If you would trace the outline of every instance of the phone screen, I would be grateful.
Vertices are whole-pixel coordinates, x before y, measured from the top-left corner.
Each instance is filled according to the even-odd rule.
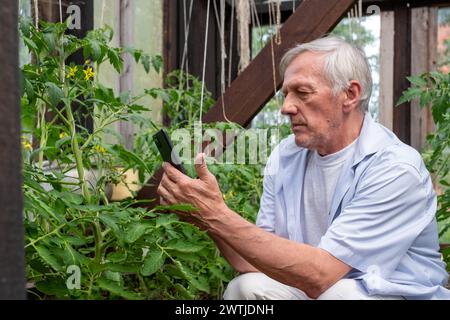
[[[181,163],[181,161],[177,154],[173,152],[173,145],[167,133],[164,129],[162,129],[152,136],[158,149],[164,161],[169,163],[183,173],[186,174],[186,172]]]

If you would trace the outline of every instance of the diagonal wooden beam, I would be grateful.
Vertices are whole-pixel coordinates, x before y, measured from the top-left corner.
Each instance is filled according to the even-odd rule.
[[[225,93],[223,98],[227,119],[246,127],[260,110],[274,95],[274,87],[272,53],[270,41],[250,64],[232,83]],[[326,1],[304,0],[296,10],[281,28],[281,45],[273,44],[276,84],[278,90],[281,84],[278,65],[284,53],[289,49],[297,44],[311,41],[331,31],[357,0],[332,0]],[[225,121],[222,110],[222,99],[218,98],[216,103],[203,118],[203,122]]]
[[[274,87],[272,53],[272,48],[269,42],[249,65],[232,83],[225,93],[223,98],[227,117],[230,121],[236,122],[243,126],[247,126],[253,118],[274,95]],[[281,29],[281,45],[274,44],[275,79],[277,90],[281,84],[278,65],[284,53],[298,43],[308,42],[322,36],[333,29],[357,0],[331,0],[327,1],[317,0],[304,0],[294,13],[285,23]],[[156,191],[162,175],[161,168],[148,182],[146,186],[138,194],[137,199],[157,199],[147,207],[154,207],[160,201]],[[222,99],[219,97],[216,103],[203,117],[203,122],[210,122],[225,121],[222,109]]]

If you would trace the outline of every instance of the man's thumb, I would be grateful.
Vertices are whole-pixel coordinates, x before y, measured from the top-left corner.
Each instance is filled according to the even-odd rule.
[[[195,163],[195,167],[198,177],[202,180],[206,179],[208,177],[209,173],[209,171],[206,164],[205,158],[205,154],[203,153],[199,153],[196,157],[194,163]]]

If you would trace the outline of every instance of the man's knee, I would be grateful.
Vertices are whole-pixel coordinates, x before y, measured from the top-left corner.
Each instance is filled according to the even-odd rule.
[[[224,293],[223,299],[228,300],[252,300],[259,299],[258,297],[261,293],[262,286],[261,275],[260,273],[245,273],[233,279],[228,285]]]

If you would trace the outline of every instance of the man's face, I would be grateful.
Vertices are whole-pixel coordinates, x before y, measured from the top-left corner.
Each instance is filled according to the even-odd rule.
[[[323,76],[323,71],[324,55],[310,52],[304,52],[294,59],[288,66],[285,72],[282,90],[285,97],[281,112],[290,117],[293,132],[295,135],[295,141],[298,146],[304,147],[312,150],[316,149],[322,154],[326,153],[327,147],[333,145],[333,137],[341,127],[342,119],[342,108],[343,96],[339,95],[335,97],[327,81]]]

